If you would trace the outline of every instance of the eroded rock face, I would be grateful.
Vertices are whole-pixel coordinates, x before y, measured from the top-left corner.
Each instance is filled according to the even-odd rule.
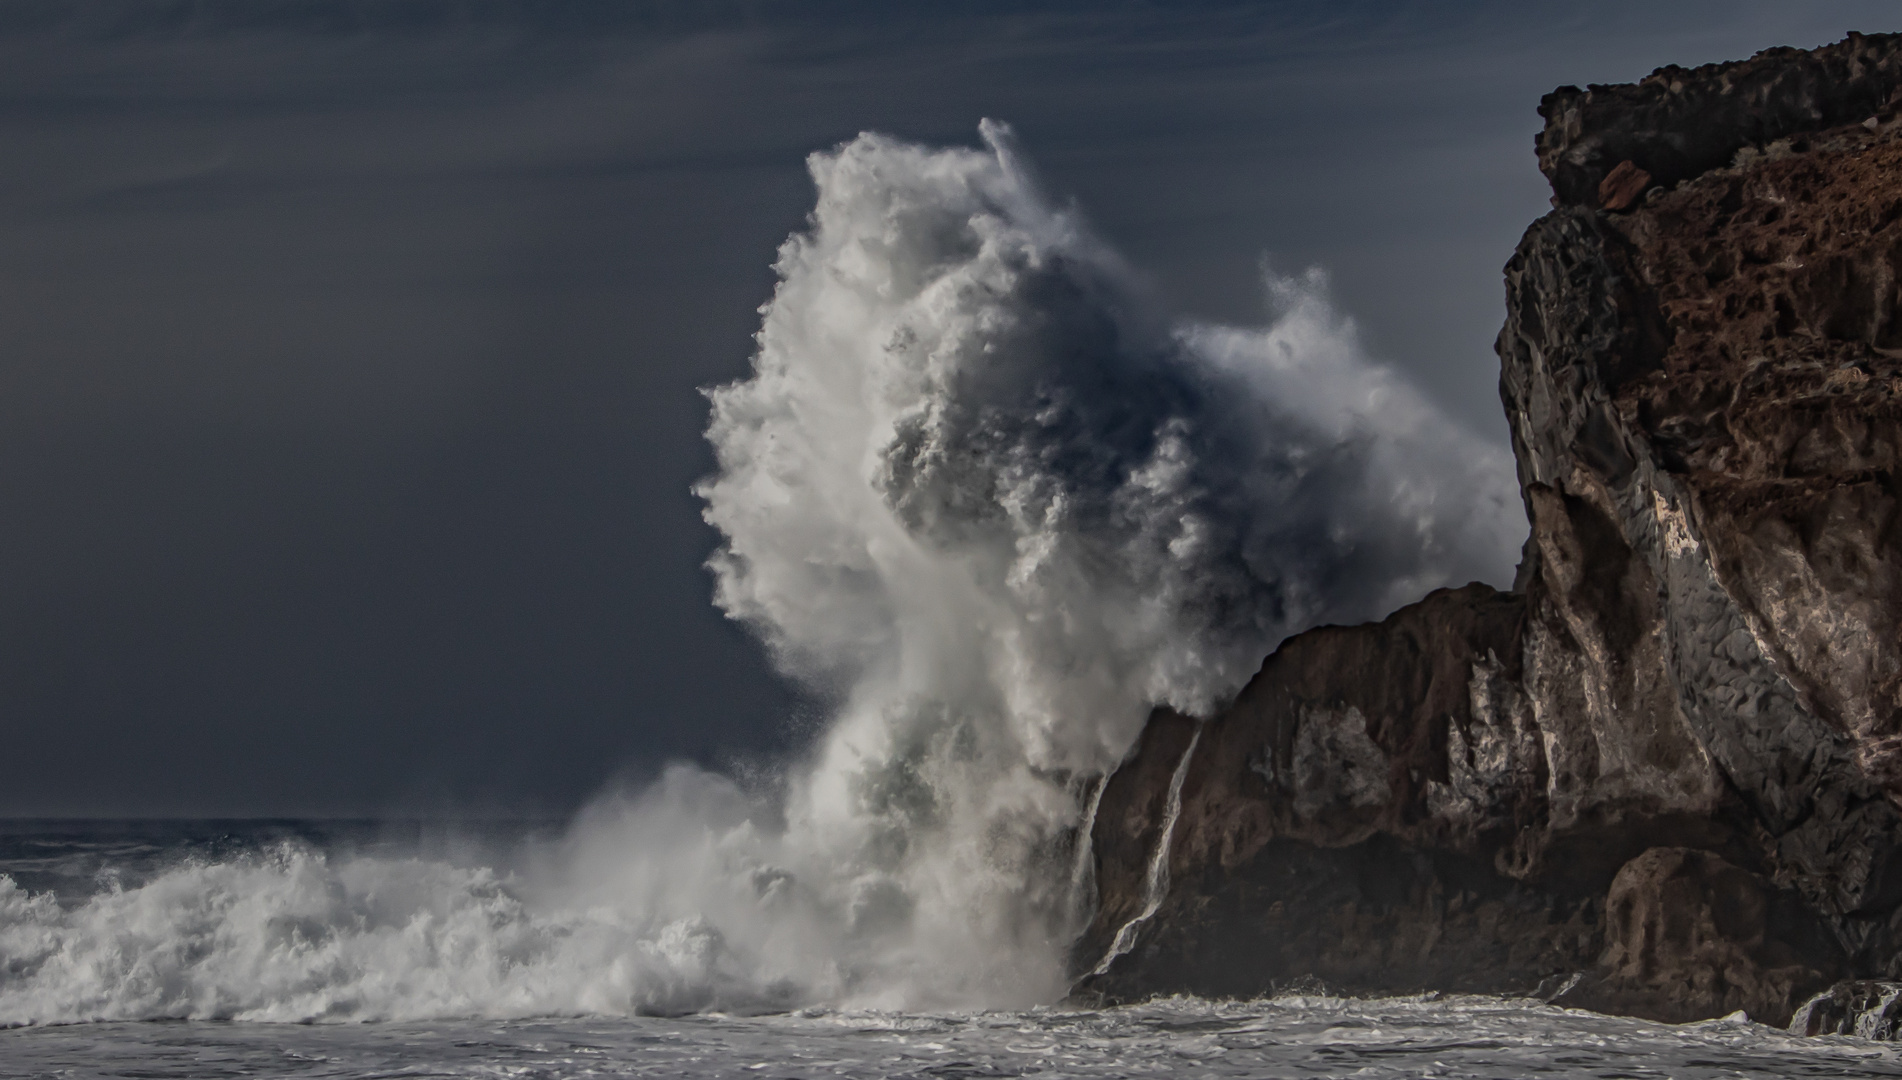
[[[1606,907],[1606,947],[1595,972],[1557,996],[1560,1003],[1680,1022],[1740,1011],[1778,1026],[1789,1023],[1794,1006],[1827,987],[1843,961],[1838,944],[1799,896],[1706,851],[1663,847],[1651,849],[1622,866],[1610,886]]]
[[[1532,532],[1514,591],[1444,590],[1376,625],[1316,630],[1285,642],[1231,707],[1207,721],[1187,769],[1169,863],[1172,891],[1130,949],[1078,992],[1118,1000],[1158,991],[1247,994],[1312,978],[1360,991],[1568,989],[1566,1001],[1675,1021],[1745,1011],[1778,1024],[1831,980],[1902,978],[1902,535],[1896,504],[1902,404],[1902,36],[1858,37],[1811,53],[1777,49],[1740,64],[1663,70],[1638,85],[1548,95],[1539,157],[1558,197],[1508,263],[1501,385]],[[1087,972],[1136,904],[1129,891],[1159,836],[1157,781],[1174,774],[1195,722],[1167,717],[1106,789],[1094,839],[1103,902],[1077,953]]]
[[[1902,83],[1894,35],[1850,35],[1842,42],[1814,50],[1770,49],[1747,61],[1696,68],[1664,67],[1636,84],[1561,88],[1541,100],[1539,112],[1548,122],[1537,142],[1539,163],[1561,203],[1600,207],[1602,182],[1625,160],[1644,170],[1655,184],[1670,186],[1729,164],[1736,149],[1860,121],[1886,104]]]

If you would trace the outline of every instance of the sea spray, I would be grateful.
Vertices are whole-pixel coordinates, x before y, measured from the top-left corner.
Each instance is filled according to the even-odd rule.
[[[1002,125],[985,123],[981,148],[932,149],[867,134],[809,160],[819,196],[808,227],[781,247],[749,378],[709,391],[716,473],[696,488],[723,542],[711,560],[718,606],[757,631],[783,670],[824,689],[840,705],[808,751],[763,791],[680,766],[643,792],[604,796],[522,875],[391,858],[338,858],[300,848],[178,868],[68,905],[0,884],[0,1024],[171,1016],[303,1020],[779,1009],[810,1003],[892,1007],[1021,1006],[1060,997],[1089,844],[1082,796],[1122,759],[1154,706],[1205,716],[1235,691],[1281,638],[1320,622],[1372,618],[1441,584],[1508,577],[1524,532],[1509,456],[1451,423],[1390,370],[1368,362],[1317,273],[1267,283],[1275,317],[1261,329],[1173,322],[1075,211],[1044,196]]]
[[[892,939],[940,991],[1046,997],[1060,990],[1068,910],[1055,853],[1080,816],[1069,776],[1105,774],[1121,759],[1155,705],[1203,716],[1237,689],[1279,639],[1321,621],[1362,621],[1447,582],[1504,578],[1524,529],[1508,456],[1455,427],[1393,373],[1363,358],[1351,325],[1331,310],[1320,274],[1270,282],[1275,321],[1254,331],[1174,323],[1158,311],[1139,279],[1069,210],[1044,197],[1002,125],[984,124],[982,149],[928,149],[869,134],[811,160],[819,197],[809,228],[782,247],[750,378],[712,391],[711,439],[721,471],[698,488],[725,543],[712,559],[721,607],[759,632],[786,671],[827,688],[844,702],[791,787],[789,837],[823,850],[836,875],[872,875],[904,897],[903,929]]]
[[[108,889],[71,908],[0,878],[0,1025],[163,1019],[227,1019],[264,1021],[379,1020],[690,1010],[734,1002],[718,934],[692,917],[649,927],[593,912],[537,913],[490,870],[405,859],[335,857],[304,845],[285,844],[215,863],[187,862],[134,889]]]

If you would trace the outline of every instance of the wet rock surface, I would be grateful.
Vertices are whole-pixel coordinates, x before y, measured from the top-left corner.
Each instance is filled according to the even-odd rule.
[[[1740,64],[1662,70],[1636,86],[1562,90],[1545,98],[1539,158],[1557,193],[1554,212],[1532,225],[1507,267],[1501,387],[1532,531],[1514,590],[1445,589],[1375,625],[1321,628],[1286,641],[1229,708],[1202,723],[1169,839],[1169,893],[1124,954],[1077,986],[1079,996],[1120,1001],[1168,991],[1245,995],[1314,980],[1348,991],[1543,991],[1565,1003],[1674,1021],[1745,1012],[1780,1025],[1833,982],[1902,979],[1902,525],[1896,506],[1902,399],[1902,36],[1855,36],[1817,51],[1772,50]],[[1093,838],[1101,903],[1077,950],[1077,971],[1090,972],[1141,904],[1144,869],[1161,840],[1163,796],[1197,721],[1162,715],[1105,790]]]
[[[1554,998],[1562,1004],[1683,1022],[1742,1011],[1768,1024],[1787,1025],[1794,1004],[1812,996],[1830,983],[1823,970],[1840,970],[1842,952],[1819,918],[1794,894],[1711,853],[1687,848],[1652,848],[1623,866],[1612,882],[1606,902],[1606,948],[1594,972]]]
[[[1843,1035],[1892,1041],[1902,1035],[1902,983],[1850,979],[1836,985],[1806,1002],[1798,1009],[1788,1028],[1794,1033],[1808,1036],[1825,1035]]]

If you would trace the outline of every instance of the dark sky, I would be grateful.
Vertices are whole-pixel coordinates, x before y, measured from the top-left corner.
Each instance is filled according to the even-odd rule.
[[[713,610],[702,562],[715,542],[688,487],[711,468],[700,387],[743,375],[775,248],[810,208],[803,156],[871,128],[922,141],[972,143],[979,117],[1009,120],[1044,173],[1183,313],[1240,322],[1261,318],[1260,266],[1324,266],[1375,355],[1407,369],[1458,418],[1501,440],[1491,342],[1503,312],[1499,268],[1547,198],[1530,151],[1538,96],[1558,84],[1631,80],[1666,62],[1699,63],[1897,27],[1892,3],[1076,3],[206,2],[67,4],[16,0],[0,8],[0,798],[0,815],[506,813],[564,811],[609,780],[682,756],[714,764],[783,754],[817,715],[773,675],[756,644]]]

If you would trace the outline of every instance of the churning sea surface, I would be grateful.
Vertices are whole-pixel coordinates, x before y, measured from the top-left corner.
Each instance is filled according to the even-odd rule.
[[[1565,1010],[1528,1000],[1438,995],[1358,1000],[1311,993],[1238,1003],[1174,998],[1114,1009],[1079,1009],[1057,1005],[1018,1011],[892,1012],[809,1008],[766,1014],[475,1016],[401,1020],[322,1019],[311,1022],[160,1018],[67,1022],[83,1015],[128,1015],[120,986],[89,985],[59,1012],[38,998],[52,949],[85,949],[90,943],[69,938],[105,892],[127,896],[156,881],[189,882],[178,870],[330,849],[464,864],[507,849],[545,827],[526,824],[450,830],[412,823],[266,822],[0,822],[0,1014],[0,1077],[753,1077],[1332,1077],[1565,1078],[1902,1077],[1902,1047],[1847,1038],[1800,1038],[1738,1018],[1675,1027]],[[123,939],[174,933],[174,926],[136,906],[119,908]],[[181,970],[148,959],[117,977],[158,983],[141,990],[158,1003]],[[173,956],[161,940],[144,946],[185,966],[203,961],[216,927]]]

